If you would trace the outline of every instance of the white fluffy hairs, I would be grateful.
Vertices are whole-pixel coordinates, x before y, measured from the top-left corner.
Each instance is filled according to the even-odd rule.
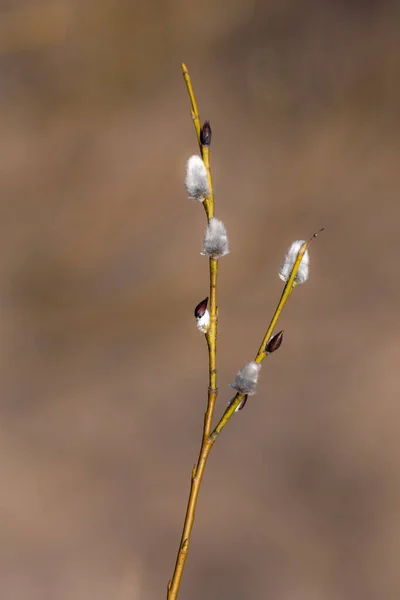
[[[197,155],[193,155],[188,159],[186,169],[185,186],[190,199],[191,199],[203,202],[210,193],[207,170],[205,164],[201,157]]]
[[[229,386],[234,389],[241,394],[253,395],[255,394],[258,378],[261,367],[261,364],[253,361],[247,364],[242,368],[238,372],[236,376],[235,381]]]
[[[279,272],[279,277],[285,282],[287,282],[297,258],[301,246],[305,243],[304,240],[298,240],[293,242],[287,252]],[[309,275],[309,255],[308,250],[306,250],[300,264],[296,275],[294,279],[294,283],[299,284],[306,282]]]
[[[205,232],[203,249],[201,254],[206,255],[212,258],[217,259],[229,253],[229,245],[226,230],[224,224],[219,220],[214,217],[212,217],[209,222]]]

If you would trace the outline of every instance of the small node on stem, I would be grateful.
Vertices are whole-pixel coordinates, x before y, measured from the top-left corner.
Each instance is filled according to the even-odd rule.
[[[309,243],[311,243],[312,239],[317,238],[320,233],[324,231],[324,229],[326,228],[322,227],[313,234],[311,240],[310,238]]]
[[[278,350],[282,344],[284,331],[283,330],[278,333],[272,337],[270,339],[267,343],[265,348],[265,352],[266,354],[270,354]]]
[[[200,136],[200,140],[203,147],[204,146],[208,147],[211,145],[212,133],[211,127],[209,121],[205,121],[201,130]]]
[[[324,229],[326,228],[322,227],[314,233],[308,241],[306,246],[308,250],[309,245],[310,246],[314,239],[318,237],[320,233],[324,231]]]

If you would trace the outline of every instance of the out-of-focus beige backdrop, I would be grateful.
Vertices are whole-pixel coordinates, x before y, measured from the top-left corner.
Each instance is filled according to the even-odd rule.
[[[225,431],[212,452],[201,495],[181,597],[192,600],[397,600],[400,596],[400,383],[399,108],[400,98],[399,5],[396,1],[292,0],[212,2],[100,0],[4,0],[0,9],[0,194],[1,202],[0,307],[1,359],[0,382],[0,593],[2,600],[156,600],[163,598],[176,555],[192,466],[197,456],[207,389],[206,345],[194,325],[193,308],[207,293],[208,262],[200,255],[205,219],[202,208],[186,198],[183,182],[186,159],[197,150],[179,62],[185,61],[190,68],[203,120],[210,118],[213,130],[212,162],[217,209],[229,232],[231,254],[220,262],[219,416],[230,398],[229,385],[237,369],[253,357],[283,286],[276,274],[288,245],[323,226],[327,229],[311,248],[311,280],[295,292],[283,314],[284,344],[264,365],[258,393]]]

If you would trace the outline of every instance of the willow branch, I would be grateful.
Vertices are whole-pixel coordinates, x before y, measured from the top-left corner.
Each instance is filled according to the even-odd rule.
[[[215,428],[211,434],[214,411],[218,392],[217,385],[217,333],[218,317],[217,294],[218,259],[211,257],[209,261],[210,283],[210,321],[209,328],[205,335],[208,347],[209,365],[209,379],[207,408],[205,414],[201,445],[198,460],[192,471],[190,490],[182,534],[172,579],[168,583],[167,600],[176,600],[179,590],[186,561],[199,493],[209,454],[218,436],[230,419],[245,397],[244,393],[238,392],[226,410]],[[202,158],[206,168],[209,186],[209,193],[203,204],[209,223],[214,214],[214,200],[210,162],[210,150],[211,130],[207,122],[201,129],[200,117],[194,92],[189,73],[186,66],[182,63],[182,70],[191,105],[191,113]],[[255,362],[260,363],[265,359],[268,353],[266,348],[283,310],[296,284],[296,277],[304,255],[313,239],[320,232],[316,232],[308,242],[304,242],[299,249],[288,279],[255,358]],[[206,124],[208,128],[208,142],[205,141],[204,133]]]
[[[304,255],[313,240],[323,229],[315,232],[308,242],[304,242],[300,248],[288,280],[285,285],[282,294],[260,346],[255,358],[255,362],[262,363],[267,356],[266,347],[276,326],[283,309],[287,302],[295,286],[295,279]],[[210,438],[214,441],[233,415],[238,407],[244,399],[244,395],[238,392],[225,411],[223,415],[213,431]]]
[[[190,541],[191,532],[193,527],[197,502],[205,468],[210,451],[214,442],[210,437],[215,406],[218,392],[217,385],[217,327],[218,321],[217,292],[218,260],[214,258],[209,258],[210,286],[210,327],[205,335],[207,343],[209,358],[209,379],[207,408],[205,414],[201,446],[198,460],[192,471],[191,485],[182,534],[174,571],[172,578],[168,585],[167,600],[173,600],[177,598],[185,564]],[[200,117],[194,92],[189,73],[186,66],[182,63],[182,70],[191,105],[191,112],[198,142],[203,160],[207,170],[210,191],[203,203],[208,221],[214,216],[214,200],[210,162],[210,146],[201,144],[201,134]]]

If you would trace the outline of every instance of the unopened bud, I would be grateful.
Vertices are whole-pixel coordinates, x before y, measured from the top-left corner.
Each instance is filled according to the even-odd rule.
[[[209,297],[207,297],[197,305],[194,311],[194,315],[196,319],[198,319],[202,317],[205,313],[207,309],[208,301]]]
[[[266,354],[270,354],[274,352],[279,349],[282,343],[283,339],[283,330],[278,333],[272,337],[270,339],[266,345],[265,350]]]
[[[210,123],[209,121],[205,121],[201,130],[200,135],[200,139],[202,146],[207,146],[208,148],[211,144],[212,132],[211,128]]]
[[[210,316],[209,312],[207,308],[208,301],[208,297],[207,297],[197,305],[194,311],[194,315],[196,319],[196,326],[202,333],[206,333],[208,331],[210,323]]]
[[[235,412],[237,412],[243,409],[246,404],[248,399],[248,395],[246,394],[241,401],[237,407],[236,406]],[[232,405],[232,404],[235,400],[236,396],[230,400],[228,406]]]
[[[241,410],[245,407],[246,404],[248,399],[248,395],[245,395],[241,402],[236,409],[235,412],[237,412]]]

